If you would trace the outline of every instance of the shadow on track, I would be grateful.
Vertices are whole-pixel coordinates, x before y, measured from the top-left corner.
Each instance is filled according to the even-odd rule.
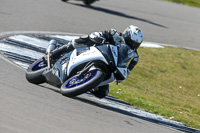
[[[76,97],[72,98],[72,99],[80,101],[94,106],[100,107],[100,108],[115,112],[125,115],[132,117],[138,118],[146,121],[154,123],[160,125],[170,127],[175,129],[181,131],[189,133],[193,133],[197,131],[198,131],[198,130],[184,126],[178,125],[171,123],[156,119],[155,119],[148,117],[140,116],[124,110],[117,108],[113,107],[103,104],[84,98],[80,97]],[[130,125],[133,125],[128,121],[123,121]],[[142,123],[136,120],[133,121],[140,123]]]
[[[37,85],[44,88],[55,92],[61,94],[59,88],[55,88],[57,89],[50,87],[46,86],[41,84]]]
[[[198,131],[198,130],[184,126],[178,125],[171,123],[156,119],[155,119],[148,117],[140,116],[124,110],[114,107],[112,107],[108,105],[106,105],[102,103],[97,102],[93,100],[90,100],[90,99],[78,96],[71,98],[72,99],[88,104],[101,108],[107,110],[111,111],[125,115],[132,117],[138,118],[146,121],[151,122],[156,124],[165,126],[173,128],[184,132],[193,133],[197,131]],[[53,86],[53,88],[45,85],[39,85],[39,86],[44,88],[55,92],[61,94],[59,89],[58,88],[54,88]],[[128,121],[123,121],[126,123],[130,125],[133,125]],[[133,121],[135,121],[139,123],[140,123],[139,121],[135,120]]]
[[[152,21],[137,17],[128,15],[124,13],[121,13],[121,12],[108,9],[101,7],[97,7],[90,5],[85,5],[74,3],[69,3],[68,1],[68,3],[73,5],[82,7],[98,11],[113,15],[116,15],[117,16],[126,18],[131,19],[137,20],[151,24],[157,26],[164,28],[169,28],[165,26],[157,23],[153,22]]]

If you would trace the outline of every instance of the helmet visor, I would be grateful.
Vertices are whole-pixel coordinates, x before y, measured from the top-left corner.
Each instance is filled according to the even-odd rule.
[[[142,43],[138,43],[134,41],[128,37],[125,37],[124,39],[126,44],[132,48],[133,49],[137,49],[140,45]]]

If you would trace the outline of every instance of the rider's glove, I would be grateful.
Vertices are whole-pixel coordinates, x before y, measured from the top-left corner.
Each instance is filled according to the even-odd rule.
[[[104,38],[102,33],[100,32],[94,32],[90,34],[89,37],[92,42],[98,45],[100,45],[104,44],[106,39]]]
[[[109,29],[111,30],[106,30],[102,32],[103,36],[105,37],[106,41],[110,42],[109,43],[114,45],[115,44],[113,36],[118,32],[114,29]]]

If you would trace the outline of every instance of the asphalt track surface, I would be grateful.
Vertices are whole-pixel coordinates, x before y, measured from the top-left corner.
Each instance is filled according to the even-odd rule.
[[[68,3],[64,3],[59,0],[20,0],[16,1],[10,0],[0,0],[0,32],[15,31],[44,31],[67,32],[89,34],[90,32],[113,28],[121,31],[127,26],[131,24],[135,24],[143,30],[145,37],[145,41],[165,43],[176,45],[184,47],[200,48],[199,44],[200,28],[200,9],[154,0],[126,0],[128,1],[114,0],[101,1],[94,3],[92,7],[85,6],[80,2],[71,1]],[[0,96],[0,132],[5,133],[51,133],[57,132],[78,133],[86,133],[90,132],[99,133],[105,132],[114,133],[131,133],[135,132],[140,133],[167,133],[180,132],[178,130],[141,119],[133,116],[129,113],[103,104],[99,102],[89,99],[83,95],[73,98],[68,98],[59,94],[59,90],[46,84],[43,84],[39,86],[28,83],[24,76],[24,71],[10,62],[6,62],[3,56],[0,60],[0,87],[1,91]]]

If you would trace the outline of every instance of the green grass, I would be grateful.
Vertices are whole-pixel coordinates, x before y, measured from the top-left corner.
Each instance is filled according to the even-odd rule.
[[[162,49],[150,48],[139,48],[140,61],[132,71],[127,79],[121,83],[117,86],[115,82],[110,85],[110,95],[111,95],[120,99],[128,102],[132,105],[146,110],[153,113],[164,116],[167,118],[174,117],[173,120],[181,122],[186,124],[187,126],[195,128],[200,129],[200,95],[200,76],[200,51],[189,50],[178,48],[167,47]]]
[[[200,8],[200,0],[167,0],[165,1],[170,1],[178,3],[187,5]]]

